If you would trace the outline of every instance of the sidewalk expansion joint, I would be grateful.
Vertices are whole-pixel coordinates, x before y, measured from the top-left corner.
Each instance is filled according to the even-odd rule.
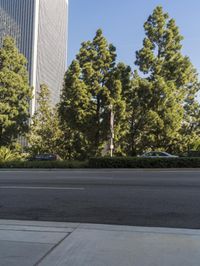
[[[65,234],[67,235],[63,238],[57,243],[43,256],[42,255],[42,259],[41,257],[38,262],[37,262],[32,266],[39,266],[42,261],[51,253],[52,253],[54,249],[55,249],[66,239],[79,227],[79,225],[75,228],[74,228],[72,232]]]

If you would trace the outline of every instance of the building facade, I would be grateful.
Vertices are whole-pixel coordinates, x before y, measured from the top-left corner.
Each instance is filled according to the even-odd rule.
[[[67,46],[68,0],[0,0],[0,41],[2,42],[3,37],[9,35],[15,39],[20,52],[24,54],[28,62],[27,67],[29,74],[30,85],[33,86],[33,98],[30,109],[32,116],[37,108],[37,94],[39,91],[41,84],[45,84],[49,87],[51,94],[51,100],[52,104],[56,104],[59,100],[60,95],[60,91],[62,87],[63,79],[66,68],[67,54]]]

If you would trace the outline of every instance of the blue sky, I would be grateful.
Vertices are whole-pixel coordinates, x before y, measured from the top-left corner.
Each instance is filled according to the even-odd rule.
[[[143,24],[154,8],[158,5],[162,5],[165,11],[167,11],[171,17],[175,18],[176,22],[180,29],[181,33],[184,37],[183,46],[183,53],[189,56],[192,62],[200,74],[200,32],[199,28],[200,24],[200,0],[123,0],[69,0],[69,32],[68,55],[68,64],[73,60],[80,47],[80,42],[94,38],[95,33],[98,28],[102,28],[104,33],[109,42],[111,42],[117,47],[118,60],[130,65],[134,68],[135,51],[141,48],[144,35]]]

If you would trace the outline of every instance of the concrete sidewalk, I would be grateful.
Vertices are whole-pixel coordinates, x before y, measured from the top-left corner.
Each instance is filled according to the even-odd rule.
[[[46,266],[140,266],[200,266],[200,230],[167,229],[165,228],[149,228],[122,226],[100,225],[65,223],[43,222],[20,221],[0,220],[0,266],[31,266],[35,265]]]

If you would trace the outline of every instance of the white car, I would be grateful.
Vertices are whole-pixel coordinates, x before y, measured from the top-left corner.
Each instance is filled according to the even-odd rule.
[[[149,152],[145,153],[139,157],[148,158],[178,158],[178,156],[172,155],[166,152],[152,151],[153,152]]]

